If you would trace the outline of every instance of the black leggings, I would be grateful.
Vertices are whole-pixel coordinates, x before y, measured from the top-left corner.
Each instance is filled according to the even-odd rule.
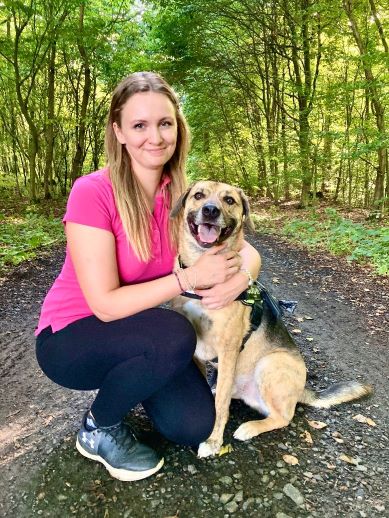
[[[54,333],[49,326],[37,336],[36,349],[38,363],[46,375],[58,384],[71,389],[84,390],[100,389],[90,409],[99,426],[110,426],[122,420],[135,405],[141,403],[157,430],[168,439],[179,444],[196,446],[210,435],[214,423],[215,413],[213,397],[206,381],[192,360],[196,342],[195,332],[187,319],[172,310],[153,308],[123,319],[105,323],[92,316],[81,319]]]

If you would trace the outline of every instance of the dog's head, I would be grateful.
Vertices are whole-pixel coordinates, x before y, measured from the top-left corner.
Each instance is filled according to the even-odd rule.
[[[229,239],[237,238],[241,233],[245,220],[249,225],[249,202],[241,189],[224,183],[209,181],[200,181],[192,185],[179,199],[171,212],[172,219],[183,211],[184,224],[191,238],[202,248],[208,248],[224,242]]]

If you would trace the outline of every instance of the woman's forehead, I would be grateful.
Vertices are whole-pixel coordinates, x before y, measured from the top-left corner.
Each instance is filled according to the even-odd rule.
[[[143,120],[152,118],[175,117],[175,109],[173,104],[165,94],[150,91],[148,92],[140,92],[133,95],[127,100],[122,109],[122,115],[134,119],[139,119]]]

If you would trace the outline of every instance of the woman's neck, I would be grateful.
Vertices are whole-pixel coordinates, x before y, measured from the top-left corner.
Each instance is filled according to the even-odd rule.
[[[160,183],[163,172],[163,168],[159,169],[143,171],[139,174],[135,170],[134,173],[145,194],[151,211],[153,210],[154,204],[154,200],[158,187]]]

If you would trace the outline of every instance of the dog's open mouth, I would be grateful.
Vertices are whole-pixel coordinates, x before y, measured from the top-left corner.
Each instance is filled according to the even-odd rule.
[[[204,223],[197,225],[194,222],[194,221],[188,218],[188,222],[190,230],[192,234],[195,238],[199,245],[204,248],[208,248],[220,243],[226,239],[232,234],[234,226],[227,226],[223,228],[217,225],[209,223]]]

